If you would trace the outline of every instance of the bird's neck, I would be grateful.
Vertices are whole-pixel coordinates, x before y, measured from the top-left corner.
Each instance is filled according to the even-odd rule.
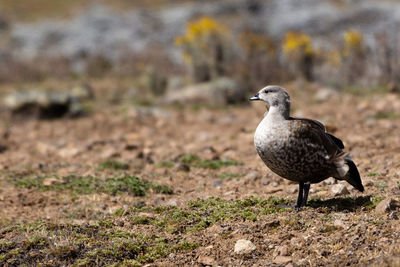
[[[273,105],[275,106],[270,106],[267,116],[267,119],[270,120],[285,120],[289,119],[290,115],[290,105]]]

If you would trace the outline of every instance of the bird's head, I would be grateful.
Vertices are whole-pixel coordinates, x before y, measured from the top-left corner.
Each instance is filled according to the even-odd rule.
[[[256,94],[252,97],[248,99],[252,101],[261,100],[267,103],[269,107],[275,107],[281,106],[286,107],[290,107],[290,97],[286,90],[283,88],[278,86],[272,85],[270,85],[263,88]]]

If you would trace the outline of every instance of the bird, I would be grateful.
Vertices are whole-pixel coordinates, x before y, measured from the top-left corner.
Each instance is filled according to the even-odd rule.
[[[268,107],[268,111],[256,129],[254,136],[254,143],[256,151],[259,156],[268,168],[278,175],[284,178],[299,183],[299,188],[297,202],[295,207],[299,209],[307,204],[307,200],[311,184],[320,182],[330,177],[340,180],[344,180],[362,193],[364,190],[359,172],[349,153],[343,151],[344,147],[343,142],[338,138],[327,132],[325,126],[320,122],[315,120],[304,118],[295,118],[290,116],[290,97],[286,89],[276,85],[270,85],[263,88],[248,100],[253,101],[263,101],[267,103]]]

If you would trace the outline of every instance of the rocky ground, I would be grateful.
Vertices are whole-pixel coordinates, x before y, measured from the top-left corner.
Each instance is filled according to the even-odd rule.
[[[280,178],[267,169],[256,154],[253,145],[253,134],[265,111],[265,104],[255,103],[250,105],[213,108],[120,106],[109,104],[96,105],[89,115],[79,118],[66,118],[50,120],[13,119],[7,111],[1,112],[0,166],[1,174],[0,205],[0,261],[3,266],[27,265],[54,266],[68,265],[89,266],[119,263],[123,265],[174,266],[179,265],[218,266],[324,266],[367,265],[396,266],[400,264],[400,212],[398,203],[400,191],[400,96],[393,94],[368,94],[361,96],[321,89],[314,85],[290,84],[294,116],[318,119],[326,124],[329,130],[342,140],[358,166],[366,190],[361,194],[344,182],[329,180],[312,186],[309,206],[297,211],[286,207],[296,201],[297,185]],[[104,93],[95,86],[94,91],[97,97]]]

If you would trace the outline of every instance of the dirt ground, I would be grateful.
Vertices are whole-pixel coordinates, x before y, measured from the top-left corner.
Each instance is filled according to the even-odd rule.
[[[310,205],[298,211],[282,208],[271,200],[271,196],[279,202],[294,204],[298,186],[273,174],[257,156],[253,143],[253,134],[266,109],[263,103],[220,108],[129,107],[125,108],[112,104],[96,107],[90,115],[78,119],[38,120],[13,120],[6,111],[1,113],[0,166],[1,173],[0,204],[0,262],[11,267],[19,264],[50,266],[74,265],[89,266],[111,264],[160,266],[192,265],[235,266],[322,266],[369,265],[400,266],[400,213],[397,209],[379,214],[374,207],[384,198],[400,199],[400,96],[395,94],[370,94],[363,97],[341,92],[324,101],[315,101],[316,86],[287,85],[292,96],[293,116],[318,119],[327,125],[328,130],[343,140],[359,169],[366,192],[360,193],[344,182],[349,191],[348,195],[334,196],[331,189],[335,182],[331,180],[313,185],[310,195]],[[136,194],[120,186],[116,193],[109,193],[107,186],[82,193],[64,177],[94,177],[100,181],[126,175],[138,177],[156,185],[163,185],[173,190],[173,194],[148,189],[144,195]],[[140,253],[118,254],[129,249],[118,245],[119,250],[106,254],[103,246],[118,243],[112,239],[105,240],[103,245],[91,243],[100,230],[108,233],[117,229],[132,234],[126,240],[136,239],[138,233],[163,239],[163,250],[152,240],[147,240]],[[55,254],[55,250],[61,246],[54,238],[62,239],[63,234],[55,227],[80,227],[88,239],[75,248],[70,233],[65,233],[69,253]],[[241,255],[234,252],[235,242],[240,239],[250,240],[257,248],[250,253]],[[26,245],[27,241],[42,235],[44,242],[33,246]],[[205,218],[210,220],[205,225],[196,224]],[[34,221],[42,228],[29,228]],[[96,225],[96,233],[86,234]],[[150,248],[158,251],[152,257]],[[179,211],[184,218],[176,217]]]

